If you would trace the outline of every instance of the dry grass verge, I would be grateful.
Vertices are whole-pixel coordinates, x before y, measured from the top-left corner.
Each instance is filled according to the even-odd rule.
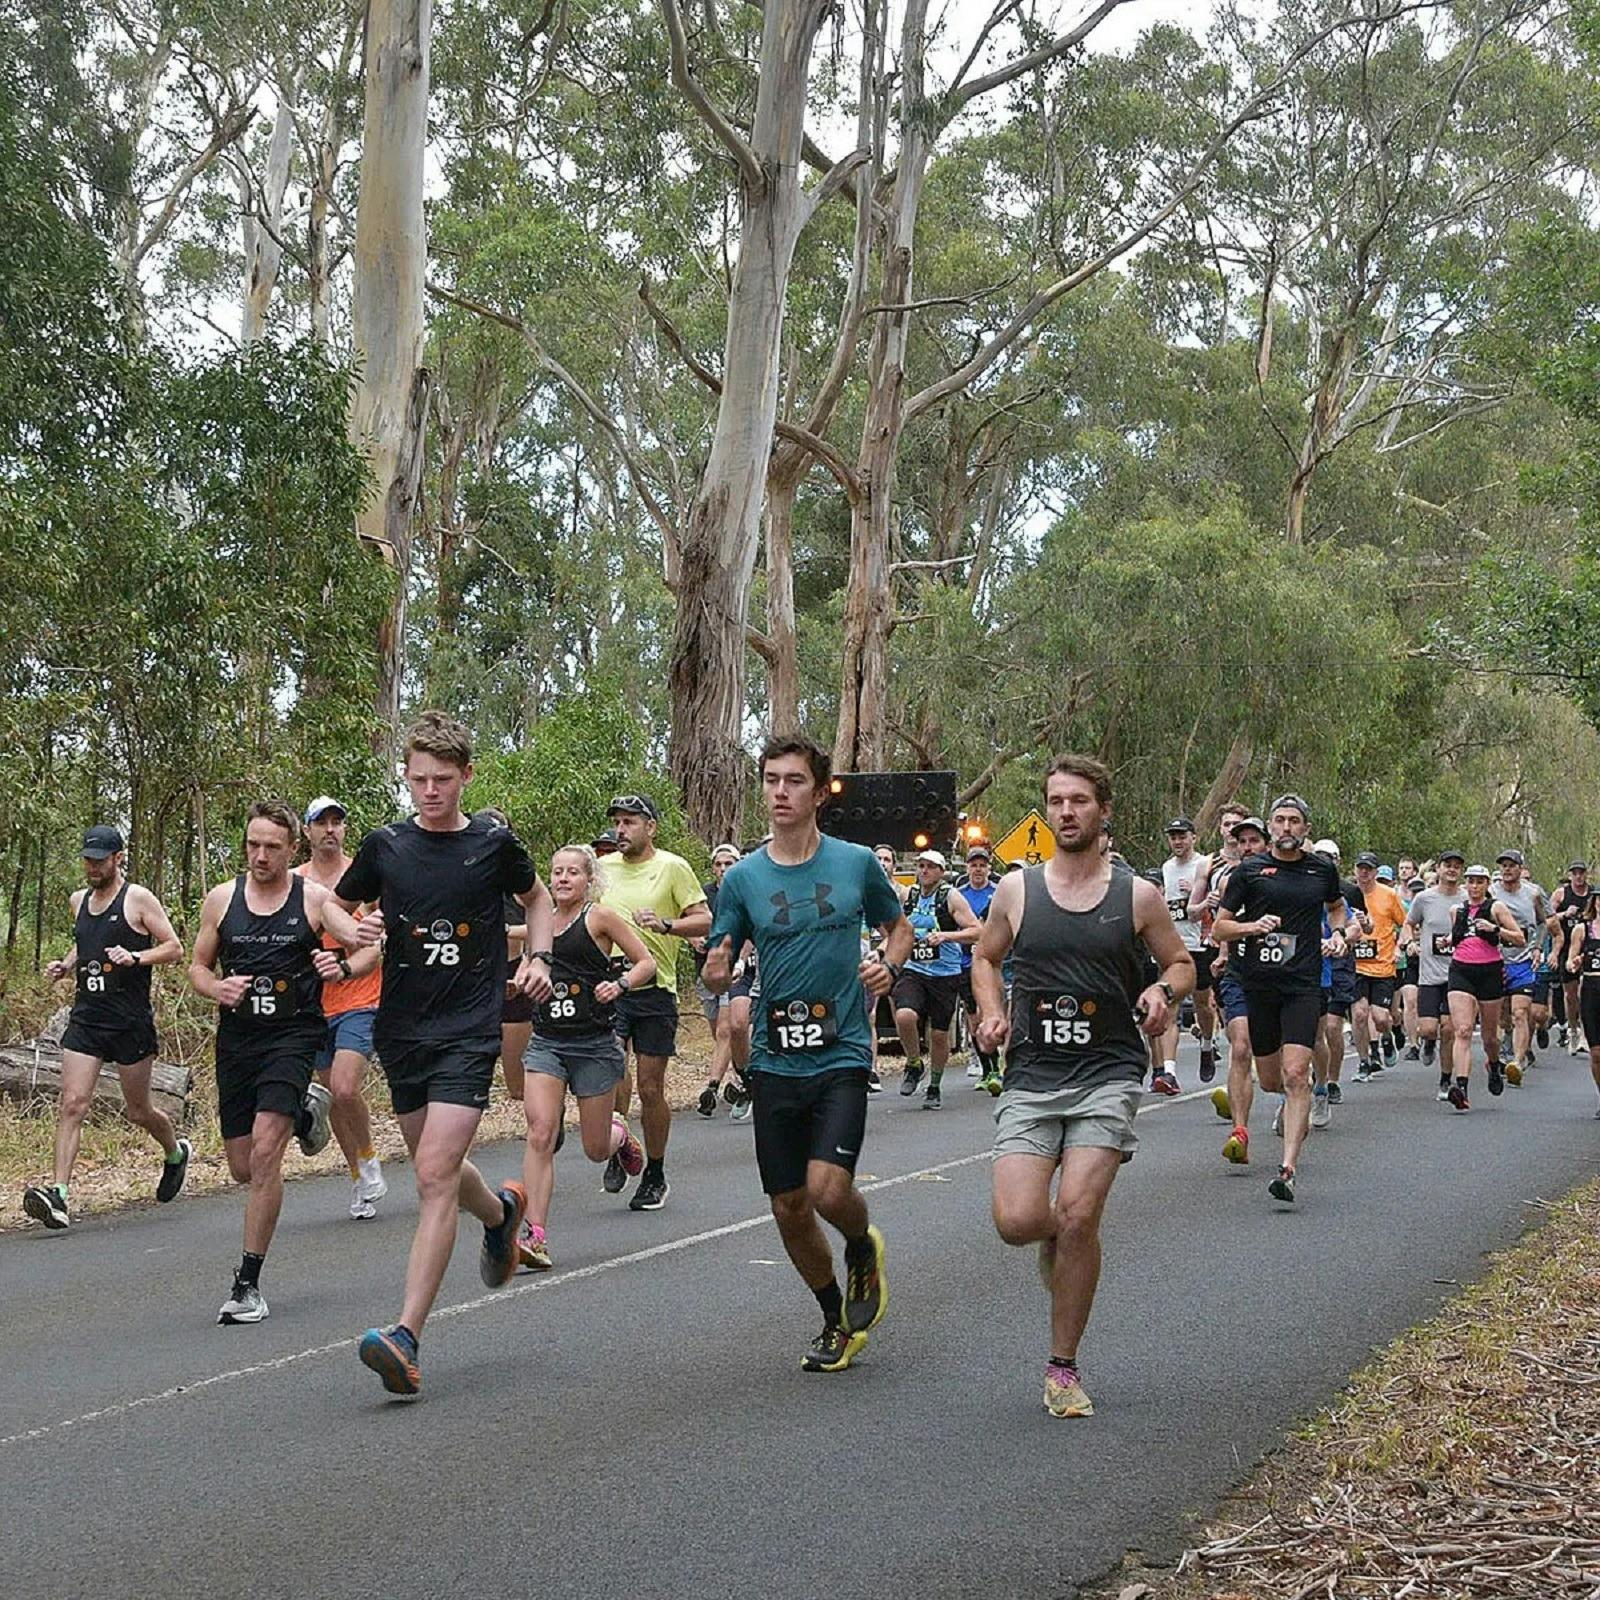
[[[1226,1504],[1200,1544],[1186,1553],[1175,1571],[1128,1571],[1100,1593],[1131,1600],[1600,1600],[1600,1184],[1597,1180],[1550,1206],[1545,1225],[1497,1257],[1489,1273],[1431,1320],[1400,1338]]]

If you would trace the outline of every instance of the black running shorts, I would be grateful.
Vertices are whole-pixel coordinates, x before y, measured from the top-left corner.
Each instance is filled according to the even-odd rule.
[[[1452,993],[1470,994],[1481,1003],[1500,1001],[1504,996],[1504,969],[1501,961],[1474,963],[1464,962],[1453,958],[1449,968],[1448,991]]]
[[[1356,998],[1367,1002],[1370,1007],[1386,1010],[1392,1009],[1395,995],[1396,981],[1393,977],[1367,976],[1358,973],[1356,981]]]
[[[1282,992],[1272,989],[1252,988],[1245,991],[1252,1053],[1258,1057],[1276,1054],[1286,1045],[1313,1049],[1322,1013],[1321,990]]]
[[[1584,1038],[1591,1043],[1591,1048],[1600,1043],[1600,980],[1586,979],[1580,984],[1579,1007]]]
[[[249,1137],[258,1113],[279,1114],[298,1121],[324,1034],[320,1018],[316,1033],[298,1030],[281,1039],[242,1043],[218,1037],[216,1051],[219,1122],[224,1140]]]
[[[1424,1019],[1437,1020],[1448,1015],[1447,993],[1448,987],[1446,982],[1419,985],[1417,1005],[1419,1017]]]
[[[407,1115],[436,1103],[459,1105],[482,1111],[487,1108],[494,1066],[501,1050],[498,1036],[492,1040],[426,1041],[380,1047],[380,1061],[389,1086],[395,1115]]]
[[[638,990],[626,991],[615,1001],[613,1031],[624,1044],[631,1044],[636,1055],[666,1058],[675,1055],[679,1015],[676,995],[671,991],[652,984]]]
[[[1187,952],[1194,962],[1196,973],[1195,993],[1211,990],[1213,984],[1212,965],[1218,954],[1217,947],[1209,944]]]
[[[951,1026],[960,992],[960,977],[956,975],[930,975],[908,968],[896,980],[891,994],[895,1010],[910,1009],[926,1022],[930,1029],[937,1032],[947,1032]]]
[[[62,1050],[78,1053],[117,1065],[125,1066],[138,1064],[154,1056],[157,1049],[157,1036],[153,1021],[141,1023],[132,1027],[106,1027],[69,1020],[61,1041]]]
[[[763,1191],[772,1196],[805,1187],[809,1161],[822,1161],[854,1173],[866,1130],[868,1074],[865,1069],[843,1068],[799,1076],[755,1070],[750,1075],[756,1155]]]

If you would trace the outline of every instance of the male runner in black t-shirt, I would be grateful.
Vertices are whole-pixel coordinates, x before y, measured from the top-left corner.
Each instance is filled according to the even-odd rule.
[[[416,1394],[420,1385],[416,1345],[454,1247],[458,1209],[469,1211],[485,1226],[479,1272],[490,1287],[506,1283],[517,1269],[516,1239],[527,1201],[522,1183],[509,1181],[496,1193],[466,1157],[485,1107],[498,1054],[508,961],[503,896],[510,894],[528,911],[525,949],[513,982],[537,1001],[549,998],[552,907],[549,892],[511,829],[486,814],[467,816],[460,795],[473,776],[470,735],[460,722],[429,711],[408,731],[404,772],[417,815],[369,833],[334,895],[327,917],[334,936],[353,945],[384,941],[383,988],[373,1040],[391,1091],[394,1111],[414,1163],[420,1214],[408,1266],[403,1310],[396,1326],[370,1329],[360,1341],[359,1355],[393,1393]],[[378,909],[357,923],[347,911],[373,901]]]
[[[1328,953],[1336,958],[1344,953],[1347,909],[1336,865],[1305,851],[1310,822],[1309,807],[1299,795],[1285,794],[1276,801],[1268,818],[1271,850],[1243,860],[1229,878],[1212,935],[1219,942],[1238,942],[1229,962],[1243,988],[1259,1084],[1267,1092],[1287,1094],[1282,1165],[1268,1188],[1274,1198],[1287,1203],[1294,1201],[1297,1157],[1308,1130],[1311,1105],[1310,1071],[1321,1012],[1322,917],[1325,909],[1333,932]]]

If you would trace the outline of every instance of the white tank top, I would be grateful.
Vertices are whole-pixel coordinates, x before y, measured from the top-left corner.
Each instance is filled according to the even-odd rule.
[[[1188,917],[1188,902],[1196,880],[1206,863],[1206,857],[1196,853],[1187,864],[1181,865],[1173,858],[1169,858],[1162,866],[1164,896],[1185,948],[1191,951],[1199,950],[1203,943],[1202,931],[1198,922]]]

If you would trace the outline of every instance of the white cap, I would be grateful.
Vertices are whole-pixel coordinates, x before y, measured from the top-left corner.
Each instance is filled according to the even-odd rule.
[[[714,861],[725,855],[731,856],[735,860],[741,859],[741,851],[737,845],[730,843],[724,843],[718,845],[713,851],[710,859]]]
[[[946,857],[938,850],[928,849],[921,852],[917,858],[917,864],[930,863],[936,865],[942,869],[947,867]]]
[[[1316,842],[1312,847],[1312,854],[1329,856],[1336,861],[1341,860],[1341,853],[1336,842],[1330,839],[1323,839]]]
[[[304,819],[307,824],[317,821],[328,810],[333,809],[347,815],[347,808],[338,800],[330,796],[324,795],[316,798],[307,806]]]
[[[1490,870],[1486,865],[1469,865],[1465,870],[1463,877],[1481,877],[1487,879],[1491,877]]]

